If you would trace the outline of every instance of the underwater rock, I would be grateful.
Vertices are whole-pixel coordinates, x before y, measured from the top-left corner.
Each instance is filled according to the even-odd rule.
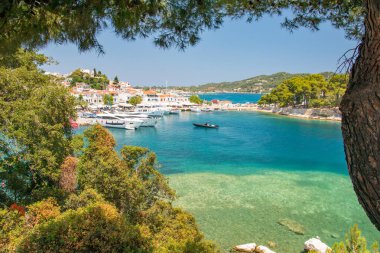
[[[329,250],[331,250],[329,246],[322,242],[319,238],[320,237],[315,237],[317,238],[312,238],[308,240],[304,243],[304,249],[306,252],[313,251],[320,253],[325,253]]]
[[[270,249],[269,248],[265,246],[260,245],[256,247],[255,252],[258,253],[276,253]]]
[[[256,244],[254,243],[247,243],[249,244],[244,244],[235,246],[233,249],[240,252],[255,252],[256,246]]]
[[[288,229],[296,234],[303,235],[305,234],[305,230],[303,226],[295,221],[290,219],[283,219],[279,221],[278,220],[278,225],[279,224],[288,228]]]

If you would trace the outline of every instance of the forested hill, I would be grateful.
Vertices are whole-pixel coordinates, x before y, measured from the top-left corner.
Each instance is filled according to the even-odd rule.
[[[279,72],[271,75],[261,75],[246,79],[238,81],[231,82],[211,83],[206,84],[197,86],[186,87],[185,89],[192,91],[211,91],[209,92],[218,91],[232,91],[264,93],[269,92],[272,88],[276,87],[281,83],[287,79],[297,76],[304,76],[309,74],[303,73],[293,74],[285,72]],[[327,79],[334,74],[332,72],[324,72],[319,74],[323,75]]]

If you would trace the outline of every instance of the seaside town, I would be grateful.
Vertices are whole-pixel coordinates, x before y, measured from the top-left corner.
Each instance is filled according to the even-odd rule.
[[[158,118],[171,114],[178,114],[184,111],[194,112],[196,113],[218,111],[258,111],[302,118],[332,120],[339,121],[341,117],[337,108],[333,109],[310,109],[286,107],[282,108],[274,106],[263,106],[256,103],[234,103],[229,100],[223,100],[213,99],[209,101],[203,100],[198,96],[199,93],[170,88],[161,87],[157,88],[142,87],[133,87],[129,82],[123,81],[119,81],[117,75],[113,80],[109,80],[106,75],[95,69],[92,70],[79,68],[68,74],[45,72],[45,74],[53,76],[63,85],[68,88],[70,92],[78,100],[78,120],[72,122],[73,126],[80,125],[90,125],[98,123],[106,127],[117,128],[122,128],[132,130],[142,127],[154,127],[158,122]]]
[[[104,126],[109,127],[131,129],[136,129],[142,126],[154,127],[158,121],[156,119],[169,114],[178,114],[182,111],[201,112],[208,112],[216,110],[238,110],[242,105],[233,103],[227,100],[219,100],[203,101],[196,95],[192,93],[179,90],[163,88],[158,89],[144,88],[134,88],[129,82],[119,81],[116,76],[113,80],[109,80],[102,74],[95,70],[83,69],[78,69],[69,74],[45,72],[46,75],[51,75],[57,78],[60,83],[69,89],[70,93],[78,99],[78,120],[72,124],[85,125],[89,125],[99,123]],[[251,106],[251,104],[247,104],[243,106]]]

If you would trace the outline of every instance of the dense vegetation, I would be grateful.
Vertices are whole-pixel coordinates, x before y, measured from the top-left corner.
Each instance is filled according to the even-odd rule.
[[[140,96],[135,96],[131,97],[128,101],[128,103],[134,106],[136,106],[136,105],[141,103],[142,101],[142,97]]]
[[[306,75],[294,77],[286,80],[276,87],[268,94],[263,95],[259,101],[259,105],[272,104],[282,107],[291,106],[302,106],[306,108],[311,107],[334,107],[339,106],[347,85],[348,79],[347,75],[340,74],[334,75],[331,78],[327,79],[322,75],[318,74]]]
[[[189,97],[189,101],[192,103],[198,104],[202,104],[203,100],[197,95],[193,95]]]
[[[109,94],[105,94],[103,97],[104,106],[105,105],[112,106],[114,102],[114,98],[113,96]]]
[[[171,204],[175,197],[175,193],[168,185],[166,178],[157,171],[156,155],[145,147],[124,146],[119,153],[115,151],[115,140],[108,130],[98,125],[88,128],[83,135],[73,135],[69,122],[75,115],[75,100],[64,87],[51,81],[51,77],[44,75],[37,66],[48,61],[44,56],[20,50],[12,59],[12,66],[1,64],[0,69],[0,151],[0,176],[1,180],[0,195],[0,252],[175,252],[218,252],[213,244],[205,241],[192,216]],[[10,60],[1,59],[1,62],[10,63]]]
[[[96,71],[96,68],[91,74],[83,72],[81,69],[75,69],[69,76],[70,79],[71,77],[71,86],[74,86],[79,83],[84,83],[90,85],[91,88],[99,90],[104,90],[109,83],[109,81],[106,75],[101,73],[101,71]]]
[[[214,83],[210,83],[196,86],[184,87],[177,87],[186,91],[199,92],[197,91],[204,92],[226,91],[233,92],[244,92],[261,93],[265,93],[270,92],[270,90],[276,87],[284,81],[293,77],[300,76],[305,76],[309,74],[292,74],[284,72],[280,72],[270,75],[261,75],[238,81],[228,82]],[[327,78],[328,78],[334,74],[331,72],[324,72],[320,74]]]

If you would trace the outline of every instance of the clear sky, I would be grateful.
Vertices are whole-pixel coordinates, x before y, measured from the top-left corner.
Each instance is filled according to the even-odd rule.
[[[67,73],[79,67],[100,70],[112,79],[116,74],[122,81],[127,81],[134,85],[164,85],[166,80],[171,85],[196,85],[210,82],[233,81],[239,80],[262,74],[270,74],[283,71],[293,73],[313,73],[336,70],[339,57],[347,50],[354,47],[356,42],[345,39],[343,31],[335,29],[328,24],[321,25],[321,31],[315,32],[305,29],[301,29],[291,33],[280,26],[281,17],[266,17],[258,22],[252,23],[246,23],[242,20],[226,21],[221,29],[213,31],[207,31],[202,34],[202,39],[198,45],[188,48],[184,52],[173,49],[165,50],[155,47],[151,39],[141,39],[131,42],[125,41],[117,37],[110,31],[106,31],[100,34],[99,39],[105,50],[105,55],[99,55],[94,51],[79,53],[76,47],[70,44],[62,45],[51,45],[40,51],[57,60],[60,64],[43,67],[48,71]]]

